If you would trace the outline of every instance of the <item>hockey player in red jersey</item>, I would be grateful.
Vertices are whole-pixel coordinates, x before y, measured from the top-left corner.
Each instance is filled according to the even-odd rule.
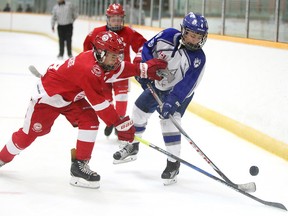
[[[124,22],[125,12],[121,4],[115,3],[109,5],[106,11],[107,23],[106,25],[95,28],[88,34],[83,44],[84,51],[90,50],[93,48],[91,44],[96,35],[100,32],[109,30],[117,33],[123,40],[125,44],[124,53],[124,60],[130,62],[130,49],[136,53],[141,52],[143,44],[146,42],[146,39],[139,33],[128,26],[124,26]],[[128,101],[129,79],[125,79],[127,80],[123,80],[111,83],[106,83],[104,92],[108,101],[113,105],[113,95],[112,91],[114,91],[115,107],[116,111],[120,117],[125,117],[126,113]],[[106,136],[110,135],[113,129],[113,125],[111,126],[106,126],[105,130],[104,132]],[[137,54],[135,59],[140,59],[142,58],[137,58]]]
[[[154,59],[145,63],[132,64],[123,60],[124,45],[122,40],[115,32],[100,32],[93,42],[94,50],[89,50],[67,60],[61,65],[54,65],[49,66],[44,76],[39,79],[27,110],[23,127],[13,133],[11,138],[2,149],[0,152],[0,167],[13,160],[13,158],[30,145],[37,137],[45,135],[49,133],[54,122],[59,115],[64,115],[73,127],[78,127],[78,135],[76,143],[76,148],[72,152],[72,162],[70,171],[72,177],[70,183],[75,186],[95,188],[99,188],[100,175],[90,169],[88,163],[91,157],[99,126],[99,117],[109,126],[113,125],[118,131],[118,139],[129,142],[133,141],[135,130],[133,123],[128,116],[121,118],[117,113],[112,105],[106,99],[103,93],[103,87],[105,82],[112,82],[119,78],[125,78],[137,75],[143,77],[148,77],[152,79],[161,79],[156,73],[157,69],[166,68],[167,64],[164,60]]]

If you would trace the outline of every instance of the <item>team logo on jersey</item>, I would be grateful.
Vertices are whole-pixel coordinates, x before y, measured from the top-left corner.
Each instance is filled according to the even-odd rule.
[[[38,132],[42,132],[42,124],[40,123],[34,123],[32,130],[35,132],[40,133]]]
[[[197,58],[195,58],[193,64],[194,64],[194,68],[195,68],[199,67],[201,63],[201,59]]]
[[[102,41],[107,41],[109,39],[109,35],[105,34],[102,36]]]
[[[177,71],[177,69],[170,69],[172,70],[164,69],[166,70],[161,70],[157,72],[158,75],[163,77],[165,79],[161,80],[169,83],[170,83],[175,79],[175,75]]]
[[[92,73],[98,77],[102,76],[101,75],[101,67],[100,69],[99,65],[94,65],[92,69],[91,70]]]
[[[177,69],[170,69],[172,70],[167,70],[168,72],[166,76],[168,83],[170,83],[175,79],[175,75],[177,71]]]

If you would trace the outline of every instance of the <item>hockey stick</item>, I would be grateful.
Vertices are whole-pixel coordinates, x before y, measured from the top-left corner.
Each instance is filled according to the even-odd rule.
[[[287,211],[286,207],[282,204],[281,203],[265,201],[252,195],[241,189],[234,184],[229,182],[227,182],[213,175],[194,165],[180,158],[169,152],[168,152],[161,148],[137,136],[133,137],[138,141],[172,158],[201,173],[209,177],[214,180],[219,182],[227,186],[244,195],[248,197],[265,205],[281,209]]]
[[[42,76],[42,74],[36,69],[34,65],[30,65],[28,68],[31,73],[38,78],[41,78]]]
[[[175,126],[186,139],[206,162],[228,183],[233,185],[239,189],[243,190],[247,192],[255,192],[256,190],[256,184],[253,182],[248,183],[244,184],[236,184],[232,182],[229,178],[225,176],[223,172],[212,162],[196,144],[188,135],[183,129],[180,124],[174,118],[170,113],[169,118]],[[147,85],[151,93],[155,99],[158,103],[160,107],[164,104],[163,103],[155,91],[151,84],[152,83],[147,83]]]

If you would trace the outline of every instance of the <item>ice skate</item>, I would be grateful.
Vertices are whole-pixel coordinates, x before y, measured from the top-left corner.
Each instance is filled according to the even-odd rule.
[[[106,126],[104,132],[105,136],[110,136],[112,132],[114,127],[113,126],[112,124],[110,127]]]
[[[179,173],[180,161],[172,162],[168,160],[167,161],[167,165],[161,176],[161,177],[163,180],[164,186],[173,184],[177,182],[177,176]]]
[[[99,175],[95,172],[91,170],[88,164],[90,162],[87,160],[76,160],[73,156],[73,152],[72,155],[72,162],[70,171],[72,178],[71,176],[70,184],[74,186],[83,187],[92,188],[96,189],[100,187],[100,175]]]
[[[58,60],[63,60],[63,55],[60,55],[60,53],[57,57]]]
[[[6,164],[6,163],[1,160],[0,161],[0,167],[1,167]]]
[[[113,164],[116,164],[125,163],[133,161],[137,159],[137,155],[139,148],[139,143],[135,143],[131,144],[127,143],[122,149],[114,153],[113,157],[114,159]]]

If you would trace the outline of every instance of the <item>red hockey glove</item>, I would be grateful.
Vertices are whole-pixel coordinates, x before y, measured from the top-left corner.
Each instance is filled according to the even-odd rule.
[[[118,131],[118,139],[124,141],[132,142],[134,138],[134,135],[136,130],[134,126],[133,121],[128,117],[130,116],[127,116],[125,117],[114,124],[115,129]]]
[[[160,80],[163,78],[157,75],[157,71],[161,69],[165,69],[167,66],[167,62],[161,59],[158,59],[154,58],[149,60],[144,63],[140,63],[140,77],[143,78],[147,78],[153,80]]]

